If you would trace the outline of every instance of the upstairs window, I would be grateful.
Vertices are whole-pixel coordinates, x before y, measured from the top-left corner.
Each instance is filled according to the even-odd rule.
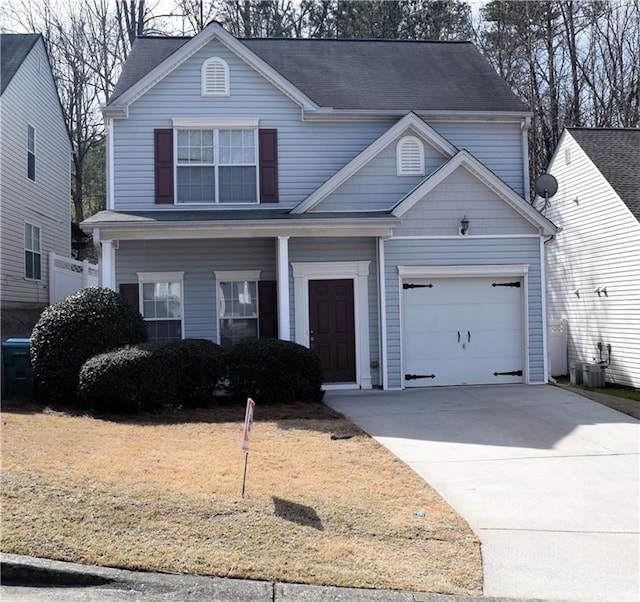
[[[202,65],[201,78],[201,90],[202,96],[230,96],[229,71],[227,63],[221,58],[215,57],[206,60]]]
[[[41,233],[40,228],[31,224],[25,223],[25,240],[24,244],[25,254],[25,278],[31,280],[41,280]]]
[[[35,181],[35,161],[36,157],[35,140],[35,128],[29,124],[27,127],[27,175],[30,180]]]
[[[404,136],[398,143],[396,148],[397,162],[397,176],[421,176],[425,175],[424,160],[424,149],[422,141],[414,136]]]
[[[257,129],[177,129],[177,202],[182,204],[235,203],[257,203],[257,145],[256,141]]]

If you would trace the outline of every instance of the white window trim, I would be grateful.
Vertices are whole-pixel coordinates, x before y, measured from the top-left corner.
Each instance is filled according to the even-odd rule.
[[[397,176],[425,176],[424,144],[422,140],[416,136],[410,135],[405,135],[397,143],[396,150]],[[410,170],[406,168],[403,153],[405,143],[417,143],[419,150],[419,159],[420,163],[419,170]]]
[[[294,281],[295,331],[295,342],[302,345],[309,347],[310,328],[309,323],[309,280],[353,279],[354,289],[354,314],[356,369],[356,385],[342,384],[333,385],[329,388],[344,389],[355,388],[372,389],[372,384],[370,364],[369,309],[368,279],[370,261],[354,261],[352,262],[305,263],[291,263]]]
[[[139,287],[139,311],[146,323],[148,319],[144,317],[143,297],[142,284],[149,283],[172,282],[179,282],[181,286],[181,302],[180,307],[181,337],[183,340],[185,337],[185,328],[184,305],[185,300],[184,289],[184,271],[178,272],[137,272],[138,283]],[[150,321],[157,321],[151,318]]]
[[[25,281],[38,282],[43,280],[43,272],[42,249],[42,228],[35,224],[28,222],[24,222],[23,241],[23,254],[24,270],[23,272]],[[27,269],[25,255],[26,251],[39,256],[40,272],[40,278],[27,277]],[[27,249],[26,238],[26,234],[27,226],[38,229],[39,250],[37,252],[33,249]]]
[[[205,119],[176,118],[172,119],[173,127],[173,147],[174,155],[173,159],[174,179],[174,206],[199,207],[217,206],[234,207],[246,207],[260,204],[260,165],[258,119]],[[213,130],[213,144],[214,160],[211,166],[215,169],[214,190],[215,201],[199,203],[179,202],[178,197],[178,179],[177,172],[179,167],[188,167],[189,164],[178,164],[178,147],[177,132],[182,129],[188,130],[192,129]],[[238,166],[255,166],[256,201],[233,203],[220,203],[218,167],[230,166],[226,164],[221,165],[219,159],[219,130],[233,130],[231,129],[252,130],[255,138],[254,155],[254,163],[250,165],[244,164],[238,164]]]
[[[36,181],[36,163],[37,155],[36,153],[37,143],[36,139],[37,135],[35,126],[27,123],[27,179],[34,182]],[[29,177],[29,155],[33,155],[34,174],[33,178]],[[31,129],[33,132],[33,150],[30,146],[29,133]]]
[[[261,270],[225,271],[213,271],[216,282],[216,295],[217,299],[216,308],[216,329],[217,333],[216,342],[221,345],[221,331],[220,326],[221,314],[220,305],[222,292],[220,285],[223,282],[256,282],[257,308],[257,313],[256,318],[259,327],[259,302],[258,283],[260,280]]]
[[[230,86],[229,67],[227,62],[223,59],[219,57],[211,57],[203,62],[201,69],[201,95],[204,97],[230,97]],[[221,65],[224,71],[224,90],[220,92],[212,92],[207,89],[207,81],[206,72],[209,66],[214,63]]]

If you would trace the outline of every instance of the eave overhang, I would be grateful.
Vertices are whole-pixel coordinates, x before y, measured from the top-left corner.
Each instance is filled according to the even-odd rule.
[[[295,219],[195,221],[190,222],[163,220],[143,219],[127,222],[119,220],[86,220],[79,225],[83,230],[93,234],[95,239],[104,240],[170,240],[203,239],[273,238],[284,237],[391,237],[394,228],[401,220],[392,216],[368,217],[358,220],[335,217],[317,219]]]

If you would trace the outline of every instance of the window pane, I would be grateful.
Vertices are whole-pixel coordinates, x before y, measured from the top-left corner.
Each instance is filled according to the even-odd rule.
[[[222,346],[226,347],[230,347],[238,343],[248,341],[254,340],[258,338],[258,319],[237,319],[226,319],[220,320],[220,341]]]
[[[215,200],[215,168],[211,167],[179,167],[177,170],[177,181],[178,203],[213,203]]]
[[[256,167],[246,166],[248,167],[218,167],[220,203],[248,203],[257,201],[256,184]]]
[[[181,322],[173,320],[166,320],[162,321],[146,321],[148,334],[150,340],[178,340],[182,338],[181,327]]]

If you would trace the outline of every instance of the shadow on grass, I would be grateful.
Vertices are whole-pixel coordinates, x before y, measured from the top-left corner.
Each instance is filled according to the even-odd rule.
[[[276,497],[272,497],[276,516],[297,524],[310,527],[320,531],[325,531],[321,520],[314,508],[286,500]]]

